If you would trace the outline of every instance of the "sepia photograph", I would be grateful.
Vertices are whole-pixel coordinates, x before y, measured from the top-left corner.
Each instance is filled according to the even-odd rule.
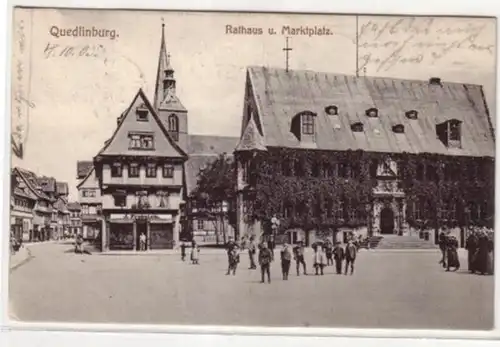
[[[364,15],[33,8],[16,7],[13,12],[10,69],[11,128],[8,311],[12,322],[326,328],[461,330],[482,331],[494,329],[494,218],[495,208],[496,18]]]

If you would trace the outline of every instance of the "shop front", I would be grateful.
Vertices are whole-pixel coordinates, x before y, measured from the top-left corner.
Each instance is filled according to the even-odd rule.
[[[107,243],[109,250],[140,250],[141,238],[146,240],[146,250],[170,249],[174,248],[176,241],[176,235],[172,215],[146,215],[142,214],[128,215],[111,214],[109,218],[106,222],[106,230],[109,235],[104,232],[102,237],[107,237],[108,241]]]

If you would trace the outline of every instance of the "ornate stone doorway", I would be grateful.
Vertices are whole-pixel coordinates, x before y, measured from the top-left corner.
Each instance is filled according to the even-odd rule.
[[[381,234],[394,234],[395,225],[394,220],[394,213],[392,208],[390,207],[385,207],[381,210],[380,217],[380,230]]]

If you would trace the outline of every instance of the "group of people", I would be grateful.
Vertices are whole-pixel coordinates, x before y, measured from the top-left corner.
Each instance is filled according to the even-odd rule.
[[[488,274],[493,274],[493,252],[494,246],[493,239],[493,235],[489,233],[485,228],[474,228],[470,233],[466,241],[465,247],[468,253],[468,270],[472,273],[479,273],[483,275]]]
[[[200,252],[200,248],[194,239],[191,243],[190,259],[191,263],[192,264],[199,265]],[[184,242],[182,242],[180,246],[181,254],[181,260],[184,261],[186,260],[186,250],[189,246]]]
[[[489,274],[493,274],[493,235],[488,233],[486,229],[474,227],[470,232],[467,238],[465,247],[467,251],[467,255],[468,271],[472,273]],[[439,247],[441,251],[441,259],[439,263],[448,271],[455,271],[459,270],[461,265],[458,254],[459,243],[457,238],[448,231],[442,231],[439,235]]]
[[[312,263],[315,271],[315,275],[324,275],[324,267],[335,264],[336,274],[342,274],[343,263],[345,260],[344,274],[353,274],[358,247],[356,243],[351,239],[344,248],[339,241],[334,244],[328,240],[316,242],[312,245],[313,251],[313,259]],[[257,269],[257,263],[259,264],[261,272],[261,283],[265,283],[266,278],[268,283],[271,283],[271,264],[274,260],[274,244],[272,241],[256,244],[254,237],[251,237],[248,243],[243,245],[229,240],[226,248],[228,257],[228,267],[226,275],[235,275],[240,259],[240,253],[245,247],[248,251],[250,265],[249,269]],[[301,241],[293,247],[286,242],[280,251],[280,257],[282,276],[283,280],[288,280],[292,260],[295,261],[297,276],[300,276],[300,269],[307,276],[307,264],[305,258],[305,243]]]

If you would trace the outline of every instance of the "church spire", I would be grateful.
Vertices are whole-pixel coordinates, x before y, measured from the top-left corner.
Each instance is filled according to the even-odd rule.
[[[154,105],[155,109],[158,110],[162,102],[170,92],[175,95],[175,84],[174,71],[172,67],[170,61],[170,54],[167,53],[164,30],[166,24],[162,23],[161,43],[160,48],[157,72],[156,82],[155,86]]]

